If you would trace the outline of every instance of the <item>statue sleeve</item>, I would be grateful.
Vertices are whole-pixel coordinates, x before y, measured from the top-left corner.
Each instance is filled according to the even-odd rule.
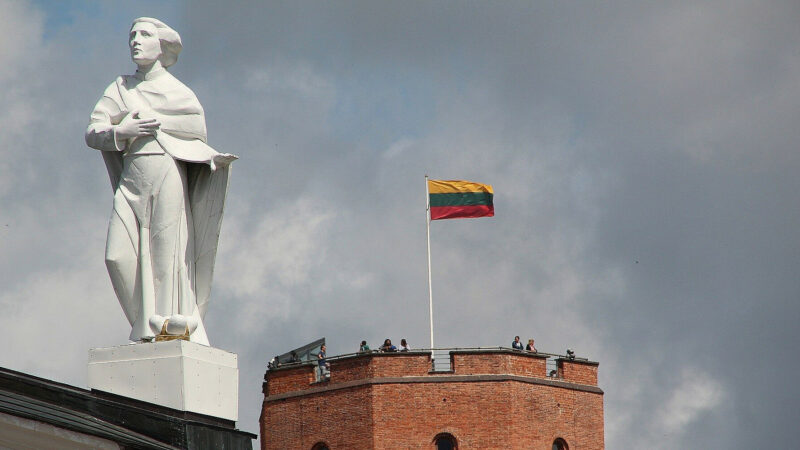
[[[128,112],[119,106],[123,103],[117,99],[119,94],[115,95],[116,85],[112,83],[98,102],[91,114],[90,122],[85,135],[85,139],[88,146],[101,151],[110,179],[112,190],[117,188],[122,170],[122,151],[124,147],[124,143],[117,142],[113,126],[118,124]]]
[[[115,138],[114,125],[118,124],[127,113],[127,112],[120,107],[121,102],[117,102],[114,98],[114,93],[111,88],[116,85],[112,84],[106,91],[96,105],[90,116],[90,122],[85,135],[86,144],[90,147],[98,150],[118,152],[124,150],[125,142],[120,142]]]

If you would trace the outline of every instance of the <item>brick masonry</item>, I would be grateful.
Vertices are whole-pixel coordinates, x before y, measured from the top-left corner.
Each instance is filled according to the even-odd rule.
[[[396,353],[373,353],[330,359],[331,373],[329,382],[315,382],[315,365],[307,364],[271,369],[265,375],[263,408],[260,423],[262,449],[309,449],[322,441],[331,449],[435,449],[434,438],[441,433],[448,433],[455,437],[459,449],[532,449],[551,450],[555,438],[563,438],[571,449],[604,449],[603,391],[597,386],[597,363],[583,360],[557,359],[558,378],[547,378],[546,356],[502,349],[451,352],[451,372],[431,372],[430,354],[422,352]]]

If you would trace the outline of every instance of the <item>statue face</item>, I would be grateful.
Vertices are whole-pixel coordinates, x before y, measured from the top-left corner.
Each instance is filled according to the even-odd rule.
[[[129,37],[129,44],[132,60],[138,65],[145,65],[154,63],[161,56],[161,47],[156,26],[148,22],[136,22],[131,29]]]

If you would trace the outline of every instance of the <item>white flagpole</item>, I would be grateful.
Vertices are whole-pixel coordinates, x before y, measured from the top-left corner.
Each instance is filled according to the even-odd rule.
[[[430,240],[430,198],[428,184],[428,177],[426,173],[425,177],[426,205],[426,219],[427,241],[428,278],[429,290],[429,302],[430,324],[430,337],[431,359],[432,365],[435,358],[433,349],[434,347],[433,318],[432,293],[431,259]]]

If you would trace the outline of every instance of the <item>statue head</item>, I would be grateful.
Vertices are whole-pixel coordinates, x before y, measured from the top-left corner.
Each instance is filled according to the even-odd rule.
[[[183,48],[179,34],[174,30],[159,20],[146,17],[142,17],[134,20],[132,24],[129,36],[129,45],[133,61],[138,65],[144,65],[153,64],[156,60],[160,61],[162,66],[166,68],[172,65],[177,61],[178,55]]]

